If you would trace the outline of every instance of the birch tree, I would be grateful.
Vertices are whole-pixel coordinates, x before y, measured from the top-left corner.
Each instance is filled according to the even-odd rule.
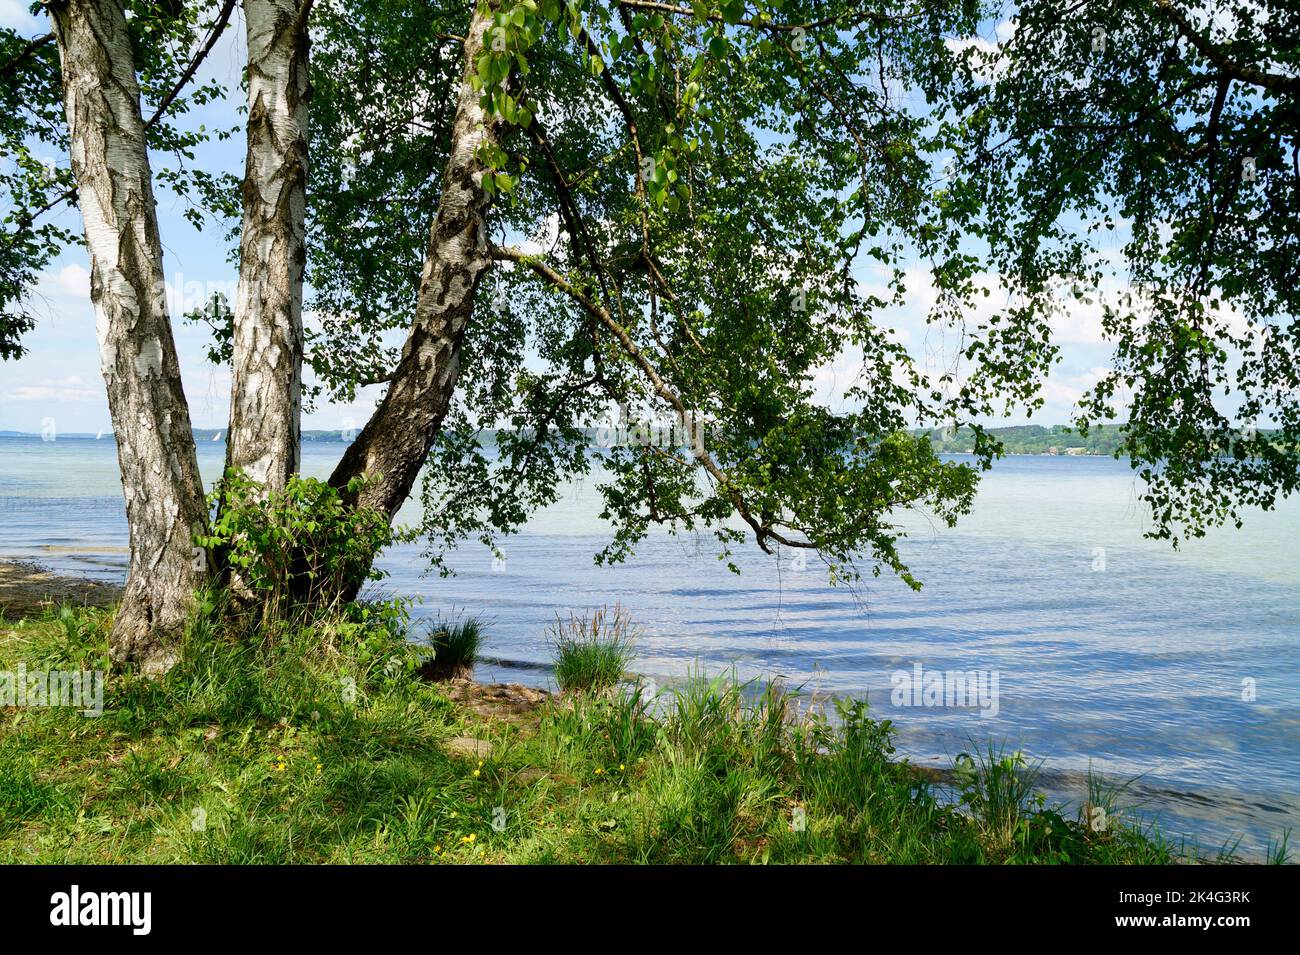
[[[136,663],[147,672],[164,671],[174,662],[178,637],[185,623],[195,590],[205,581],[206,559],[193,546],[194,535],[206,525],[206,507],[166,300],[161,246],[134,57],[123,7],[94,0],[61,0],[49,4],[60,58],[72,170],[77,186],[91,268],[91,297],[96,313],[96,329],[126,502],[130,555],[126,588],[113,625],[112,650],[116,661]]]
[[[67,118],[67,142],[92,265],[92,299],[97,311],[104,371],[126,497],[131,553],[126,592],[111,634],[114,658],[156,672],[170,666],[197,587],[208,580],[207,555],[193,544],[208,517],[166,302],[153,184],[145,133],[178,98],[229,20],[235,2],[228,0],[218,10],[209,32],[147,123],[142,119],[136,53],[125,6],[75,2],[50,4]],[[273,491],[297,470],[301,368],[301,301],[306,160],[307,0],[300,5],[248,0],[249,112],[241,272],[232,349],[234,376],[230,461]],[[209,201],[220,196],[213,179],[199,179]],[[168,145],[190,146],[198,140],[170,132]],[[12,241],[36,219],[34,214],[8,237]],[[184,181],[173,173],[166,181],[184,191]],[[14,260],[30,269],[34,256]],[[51,235],[45,249],[53,248],[59,236]]]
[[[486,217],[490,200],[483,179],[491,174],[484,158],[496,144],[497,120],[487,114],[472,80],[483,52],[485,33],[495,18],[491,6],[480,4],[469,19],[462,46],[463,67],[458,79],[447,161],[442,176],[441,192],[422,268],[411,327],[382,401],[334,470],[330,483],[344,490],[355,476],[371,476],[354,503],[375,508],[392,516],[407,499],[446,414],[458,378],[461,340],[470,317],[481,277],[491,264]]]
[[[311,281],[326,321],[309,354],[327,392],[346,398],[363,382],[385,382],[385,397],[330,479],[339,488],[363,472],[383,473],[367,499],[393,513],[423,465],[426,530],[435,564],[468,535],[492,545],[556,495],[562,481],[602,468],[605,512],[617,529],[601,560],[622,560],[654,524],[713,534],[722,556],[746,537],[768,552],[814,550],[837,579],[854,579],[860,565],[907,574],[889,512],[915,506],[952,521],[970,505],[975,470],[936,459],[926,438],[906,435],[909,423],[972,421],[1006,380],[993,373],[956,387],[951,374],[930,380],[872,313],[905,294],[904,249],[943,252],[928,189],[923,121],[894,97],[899,86],[921,81],[964,15],[958,4],[675,5],[645,2],[506,2],[467,18],[454,7],[414,25],[409,3],[369,3],[365,18],[326,14],[316,54],[322,187],[311,205]],[[613,405],[628,408],[635,422],[707,422],[706,440],[651,447],[632,441],[597,449],[588,431]],[[839,410],[828,409],[812,382],[848,343],[864,352]],[[440,202],[427,255],[416,259],[408,196],[428,196],[429,170],[442,170]],[[942,260],[931,276],[948,308],[970,295]],[[402,349],[389,354],[384,336],[406,325],[402,301],[414,286],[420,303]],[[883,275],[884,297],[852,276],[861,251]],[[460,172],[473,149],[482,190],[464,189]],[[447,76],[459,91],[454,110],[428,86]],[[996,329],[972,329],[994,356],[1006,344]],[[355,98],[382,77],[383,96]],[[437,315],[440,334],[429,337],[427,314]]]
[[[232,383],[226,466],[238,468],[270,493],[282,489],[299,464],[303,341],[302,318],[302,284],[306,253],[304,231],[306,196],[309,81],[307,21],[312,0],[244,0],[248,58],[247,156],[244,171],[238,283],[231,343]]]

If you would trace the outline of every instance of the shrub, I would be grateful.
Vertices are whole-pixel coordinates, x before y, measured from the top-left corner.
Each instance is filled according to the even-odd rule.
[[[991,842],[1010,846],[1023,832],[1023,821],[1031,814],[1039,765],[1029,763],[1019,750],[1010,753],[990,743],[985,749],[958,755],[954,762],[954,774],[960,788],[960,801],[969,811]]]
[[[339,490],[320,480],[294,475],[283,490],[263,497],[263,487],[233,468],[219,481],[210,498],[210,505],[218,511],[209,535],[196,537],[197,544],[215,554],[222,570],[230,573],[237,581],[236,591],[252,592],[260,604],[263,621],[290,617],[292,608],[305,606],[318,610],[334,608],[353,596],[368,581],[380,580],[385,574],[374,565],[374,558],[386,546],[412,537],[409,531],[392,527],[386,515],[374,509],[350,507]],[[346,488],[352,497],[364,486],[364,478],[354,478]]]
[[[567,622],[557,615],[555,624],[550,628],[550,640],[554,649],[556,678],[562,691],[599,693],[609,691],[620,682],[628,665],[634,656],[634,629],[630,616],[618,605],[611,611],[606,607],[588,614],[584,612],[580,617],[570,613]]]

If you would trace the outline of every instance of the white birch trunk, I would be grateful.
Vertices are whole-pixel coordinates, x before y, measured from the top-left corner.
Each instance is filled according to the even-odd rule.
[[[472,312],[477,284],[491,263],[485,220],[490,201],[481,184],[485,169],[476,154],[481,143],[494,140],[498,132],[479,106],[480,95],[469,84],[493,14],[480,7],[471,20],[464,46],[464,66],[443,189],[424,264],[413,323],[399,363],[385,397],[331,476],[331,485],[343,489],[354,475],[383,476],[366,486],[355,503],[393,515],[406,500],[446,414],[458,375],[461,337]]]
[[[205,560],[193,550],[193,535],[206,524],[206,508],[165,295],[162,255],[134,62],[123,8],[116,3],[93,0],[62,0],[49,4],[61,57],[64,103],[70,130],[71,155],[91,267],[91,297],[95,308],[102,368],[115,433],[129,528],[130,560],[125,593],[110,636],[113,660],[137,665],[147,672],[162,672],[174,663],[194,592],[205,578]]]
[[[305,259],[305,201],[309,80],[306,17],[311,0],[244,0],[248,47],[249,108],[239,279],[234,312],[233,371],[226,465],[241,468],[268,491],[281,490],[299,466],[301,390],[303,353],[302,290]]]

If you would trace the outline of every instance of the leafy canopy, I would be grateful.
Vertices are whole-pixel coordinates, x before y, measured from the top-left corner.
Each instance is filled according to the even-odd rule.
[[[763,548],[815,547],[838,578],[856,578],[860,559],[905,574],[890,514],[920,506],[951,522],[970,505],[975,469],[936,459],[928,440],[903,433],[912,424],[964,423],[999,410],[1006,399],[1033,402],[1032,373],[1017,363],[1018,329],[967,323],[974,263],[951,239],[935,184],[938,142],[926,96],[938,97],[953,59],[945,40],[974,28],[974,6],[961,3],[773,3],[682,6],[636,0],[560,4],[526,1],[499,5],[470,79],[505,132],[485,152],[499,265],[485,281],[463,342],[458,393],[433,453],[423,490],[431,557],[438,565],[458,539],[476,535],[490,545],[552,499],[563,479],[595,472],[615,535],[599,559],[621,561],[654,524],[715,534],[722,554],[748,534]],[[319,319],[310,359],[325,389],[340,399],[389,374],[412,305],[447,150],[468,10],[386,0],[325,15],[313,48],[313,187],[308,274]],[[933,320],[963,333],[971,368],[927,375],[877,314],[908,296],[908,265],[918,257],[929,263],[939,303]],[[701,442],[593,444],[587,427],[608,422],[614,408],[651,431],[696,421]],[[832,407],[820,378],[846,349],[862,358],[858,372]],[[978,460],[988,462],[995,445],[981,439]]]
[[[1089,0],[1068,4],[1023,0],[996,47],[968,47],[947,116],[953,150],[964,159],[957,180],[968,232],[982,240],[993,262],[1023,293],[1024,310],[1042,328],[1040,355],[1049,351],[1047,321],[1061,294],[1095,302],[1114,353],[1112,368],[1080,402],[1081,427],[1128,416],[1121,452],[1139,472],[1154,516],[1153,536],[1179,541],[1228,520],[1240,524],[1244,506],[1268,507],[1300,484],[1300,46],[1300,8],[1283,0],[1238,0],[1209,6],[1184,0]]]

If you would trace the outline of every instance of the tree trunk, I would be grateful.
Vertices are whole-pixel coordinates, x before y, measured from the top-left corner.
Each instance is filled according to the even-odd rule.
[[[232,388],[226,466],[241,468],[267,492],[281,490],[299,467],[301,388],[303,351],[302,290],[305,255],[305,199],[309,81],[306,18],[312,0],[244,0],[248,47],[248,122],[239,279],[234,315]]]
[[[163,672],[174,662],[195,589],[205,579],[206,563],[193,547],[193,535],[206,525],[206,510],[189,417],[166,303],[162,255],[135,68],[123,9],[118,3],[95,0],[64,0],[50,4],[61,58],[65,108],[70,129],[70,151],[91,265],[91,297],[95,308],[102,368],[115,433],[129,528],[130,559],[126,590],[109,638],[114,662],[135,664],[147,672]]]
[[[481,8],[473,15],[464,45],[464,67],[444,184],[423,268],[414,319],[398,365],[385,397],[333,472],[329,483],[344,490],[352,478],[364,474],[374,478],[352,502],[358,506],[374,507],[392,517],[409,495],[447,411],[458,377],[460,345],[481,276],[491,264],[485,218],[490,201],[482,187],[483,164],[475,157],[480,143],[496,140],[495,124],[489,123],[469,82],[493,15]]]

